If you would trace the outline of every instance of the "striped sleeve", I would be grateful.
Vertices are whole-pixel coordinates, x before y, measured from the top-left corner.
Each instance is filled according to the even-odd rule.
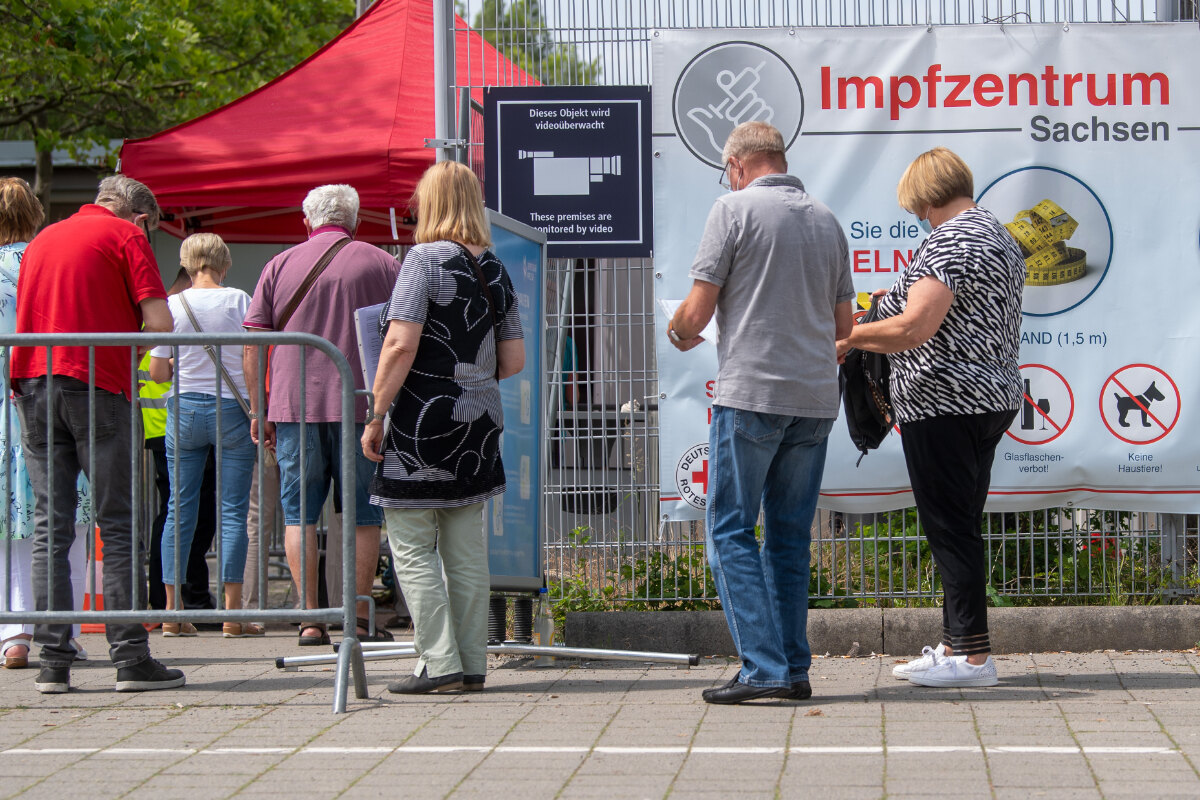
[[[422,325],[426,322],[430,297],[430,273],[434,265],[428,247],[418,245],[410,250],[403,262],[384,316],[384,321],[397,320],[416,323]]]
[[[503,341],[523,338],[523,332],[520,319],[518,298],[508,274],[501,265],[500,278],[500,283],[507,301],[504,315],[497,332],[497,339]]]

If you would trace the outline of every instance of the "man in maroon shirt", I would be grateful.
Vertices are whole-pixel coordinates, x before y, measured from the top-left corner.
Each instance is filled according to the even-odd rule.
[[[332,482],[336,499],[341,500],[341,465],[344,457],[355,460],[356,593],[369,596],[378,562],[382,510],[369,504],[369,487],[376,468],[356,445],[352,454],[341,453],[342,386],[338,371],[326,355],[309,347],[277,346],[271,356],[266,413],[260,421],[258,392],[251,389],[251,437],[275,448],[279,463],[286,554],[292,577],[307,609],[318,606],[316,525]],[[377,246],[352,240],[358,225],[359,196],[349,185],[325,185],[311,189],[302,204],[309,239],[279,254],[264,267],[243,324],[247,330],[310,333],[327,339],[346,356],[355,380],[354,390],[365,389],[353,317],[356,310],[389,300],[401,265]],[[391,634],[378,627],[374,637],[368,636],[367,603],[358,603],[358,639],[369,641],[391,640]],[[299,645],[328,644],[328,632],[320,625],[305,625],[300,629]],[[257,380],[259,368],[258,346],[244,347],[244,371],[248,383]],[[355,399],[355,443],[361,439],[368,409],[365,397]],[[334,246],[340,247],[311,285],[306,279]],[[306,366],[301,383],[301,358]],[[302,450],[305,470],[300,469]]]
[[[134,585],[144,585],[132,522],[135,486],[132,473],[132,442],[142,440],[132,399],[137,391],[128,347],[96,347],[91,365],[87,346],[54,346],[49,370],[45,347],[14,347],[11,370],[25,459],[36,499],[32,582],[37,611],[73,609],[68,553],[75,537],[76,481],[81,468],[92,483],[96,522],[104,538],[103,596],[108,610],[132,609]],[[43,230],[26,249],[17,296],[17,333],[170,332],[173,328],[161,278],[147,235],[158,224],[160,211],[153,193],[140,182],[118,175],[102,180],[95,203],[85,205],[74,215]],[[140,623],[106,624],[111,660],[117,669],[116,691],[139,691],[183,686],[183,672],[165,667],[150,656],[146,629]],[[71,624],[37,624],[34,639],[42,646],[35,688],[42,693],[68,692],[72,659]],[[94,389],[94,415],[89,410],[89,388]]]

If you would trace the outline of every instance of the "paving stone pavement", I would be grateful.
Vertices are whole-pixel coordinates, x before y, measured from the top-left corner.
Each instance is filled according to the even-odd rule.
[[[1001,684],[989,689],[946,690],[916,687],[891,677],[895,656],[815,659],[812,675],[814,698],[804,702],[771,701],[728,707],[703,704],[699,691],[728,681],[738,667],[728,659],[710,659],[693,668],[613,662],[565,662],[538,668],[528,659],[493,660],[484,693],[406,697],[387,694],[385,684],[413,662],[368,662],[369,699],[348,698],[348,714],[332,714],[333,669],[277,670],[275,656],[310,655],[315,648],[298,648],[293,630],[279,629],[261,640],[223,639],[217,632],[186,639],[151,639],[155,656],[187,672],[188,686],[167,692],[117,694],[102,635],[82,637],[93,659],[74,668],[70,694],[42,696],[32,690],[36,668],[0,671],[0,797],[55,798],[315,798],[830,798],[1121,798],[1200,797],[1200,656],[1197,651],[1064,653],[998,656]]]

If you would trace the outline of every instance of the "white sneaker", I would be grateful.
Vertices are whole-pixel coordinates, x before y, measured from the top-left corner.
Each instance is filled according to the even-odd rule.
[[[986,687],[998,685],[997,671],[993,661],[989,655],[984,664],[976,666],[966,662],[966,656],[955,656],[942,659],[934,666],[924,672],[911,674],[909,678],[910,682],[917,685],[935,687]]]
[[[928,646],[923,647],[921,657],[905,663],[896,665],[891,672],[896,679],[907,680],[913,673],[925,672],[945,657],[945,645],[940,643],[935,649]]]
[[[88,654],[78,639],[72,638],[71,643],[76,650],[76,654],[74,660],[79,661],[84,661],[88,660]]]

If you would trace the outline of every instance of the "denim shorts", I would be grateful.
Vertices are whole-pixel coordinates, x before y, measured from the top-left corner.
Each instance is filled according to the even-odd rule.
[[[279,462],[281,499],[285,526],[301,525],[301,486],[303,482],[305,502],[305,524],[312,525],[318,521],[332,482],[339,506],[341,489],[341,423],[317,422],[305,424],[305,475],[302,483],[300,472],[300,423],[280,423],[276,424],[276,454]],[[382,508],[369,504],[370,488],[376,465],[363,455],[359,444],[365,425],[356,424],[354,442],[356,526],[379,526],[382,522]]]

